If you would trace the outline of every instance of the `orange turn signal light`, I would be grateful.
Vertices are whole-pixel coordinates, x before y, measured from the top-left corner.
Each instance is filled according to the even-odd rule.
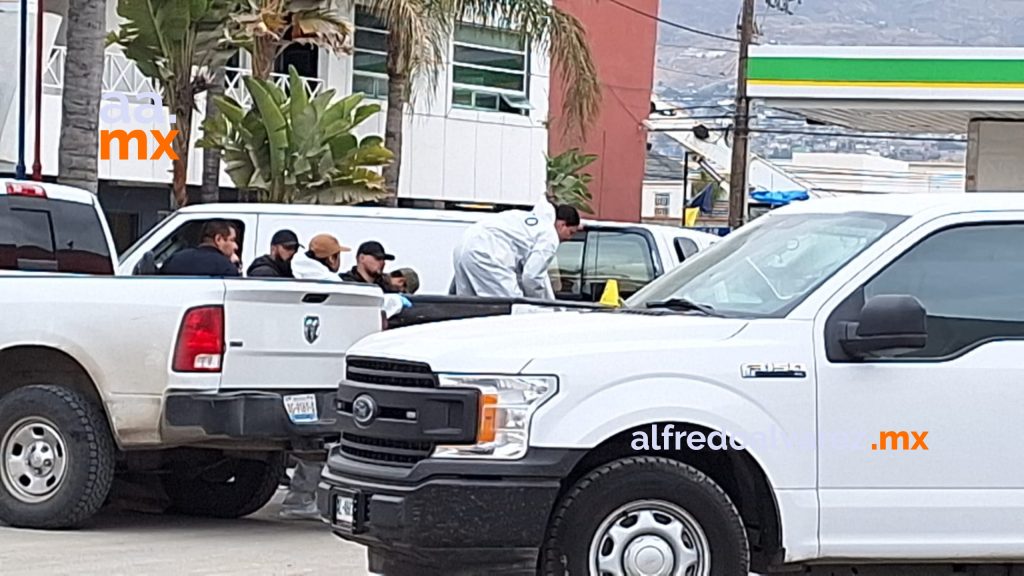
[[[478,443],[490,442],[494,442],[496,438],[496,428],[498,396],[495,394],[482,394],[480,397],[480,415],[477,439]]]

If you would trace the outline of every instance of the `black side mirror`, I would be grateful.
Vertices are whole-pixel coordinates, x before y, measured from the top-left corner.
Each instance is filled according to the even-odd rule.
[[[857,322],[842,322],[841,329],[840,344],[850,356],[861,359],[885,355],[893,355],[924,348],[927,342],[926,312],[922,304],[916,298],[906,295],[881,295],[869,299],[862,309]]]

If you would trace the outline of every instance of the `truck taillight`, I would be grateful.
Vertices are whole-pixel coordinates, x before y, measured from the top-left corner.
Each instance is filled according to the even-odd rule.
[[[178,372],[220,372],[225,348],[224,343],[224,311],[222,306],[206,306],[189,309],[183,318],[179,332],[174,354],[173,371]]]
[[[27,196],[43,198],[47,197],[45,190],[40,186],[32,184],[27,184],[8,182],[6,186],[7,192],[8,195],[17,196]]]

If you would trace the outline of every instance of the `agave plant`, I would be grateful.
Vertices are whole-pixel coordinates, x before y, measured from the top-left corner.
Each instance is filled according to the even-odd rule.
[[[597,160],[598,156],[591,154],[582,154],[578,148],[574,148],[555,156],[547,156],[547,181],[549,196],[552,200],[560,204],[567,204],[575,207],[582,212],[593,214],[593,209],[590,204],[593,198],[589,190],[589,184],[593,178],[592,174],[580,172],[585,168]]]
[[[363,94],[355,94],[335,101],[336,91],[328,90],[311,99],[296,69],[290,67],[289,95],[273,82],[252,77],[245,77],[245,83],[254,104],[248,111],[230,97],[215,98],[222,115],[203,124],[204,136],[198,143],[200,147],[220,150],[227,171],[237,188],[258,193],[259,201],[283,203],[351,204],[382,199],[386,195],[383,178],[374,168],[383,167],[392,161],[394,155],[383,146],[383,139],[377,136],[358,137],[352,132],[367,119],[380,111],[378,104],[363,104]]]

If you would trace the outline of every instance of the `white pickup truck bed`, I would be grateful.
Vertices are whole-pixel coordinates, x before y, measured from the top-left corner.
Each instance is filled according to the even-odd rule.
[[[263,471],[278,475],[285,450],[320,449],[334,431],[333,397],[342,374],[343,355],[354,342],[381,329],[381,292],[371,286],[284,280],[164,278],[17,274],[0,278],[0,520],[17,525],[47,527],[76,525],[92,514],[105,498],[115,461],[119,469],[141,459],[132,455],[161,453],[147,471],[166,472],[165,466],[196,463],[197,456],[180,448],[200,448],[202,456],[232,454],[234,459],[270,462]],[[251,498],[232,513],[249,513]],[[77,460],[88,461],[93,468],[79,468]]]

